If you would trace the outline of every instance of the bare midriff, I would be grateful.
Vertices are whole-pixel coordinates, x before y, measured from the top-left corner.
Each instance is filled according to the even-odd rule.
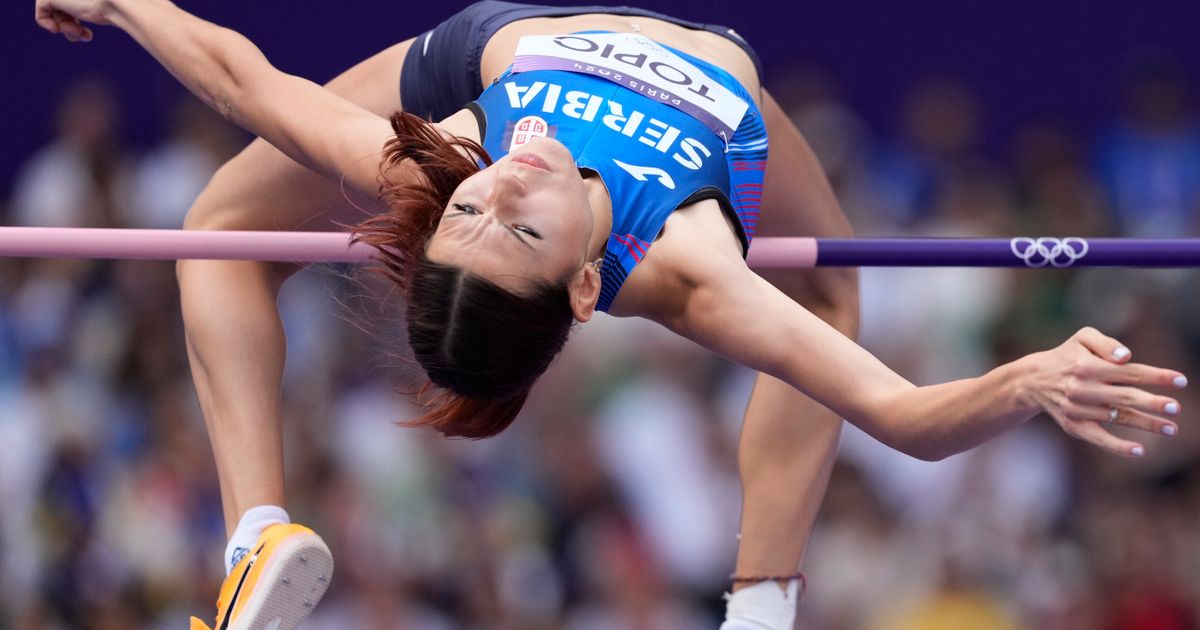
[[[753,62],[744,50],[728,38],[708,31],[688,29],[666,21],[647,17],[606,14],[584,14],[566,17],[533,18],[516,21],[506,25],[496,32],[486,45],[481,66],[481,81],[487,86],[510,65],[519,39],[526,35],[555,35],[587,30],[597,30],[630,33],[637,32],[657,42],[677,49],[723,68],[738,80],[758,102],[760,93],[757,72]]]

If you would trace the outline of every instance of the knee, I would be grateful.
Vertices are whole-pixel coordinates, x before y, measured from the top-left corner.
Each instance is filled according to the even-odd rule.
[[[236,176],[239,166],[236,158],[217,170],[205,188],[193,203],[184,219],[183,228],[189,230],[259,230],[268,229],[263,220],[263,208],[257,207],[254,199],[246,194],[244,179]],[[181,259],[176,262],[176,275],[182,292],[187,293],[197,286],[206,287],[211,283],[199,281],[217,266],[227,266],[232,261],[196,260]],[[252,270],[264,272],[275,290],[300,267],[290,263],[277,263],[238,261],[242,274],[249,275]]]
[[[215,230],[248,229],[244,224],[244,220],[239,222],[238,217],[243,215],[225,192],[230,188],[231,170],[231,163],[226,163],[213,175],[208,184],[192,204],[184,218],[183,228],[190,230]]]
[[[810,270],[800,270],[785,272],[787,276],[771,276],[770,280],[788,296],[851,339],[857,339],[860,325],[860,294],[857,270],[850,268],[823,268]]]
[[[839,293],[834,303],[834,309],[836,313],[834,325],[844,334],[853,340],[857,340],[859,334],[861,321],[861,306],[860,293],[856,271],[851,278]]]
[[[820,270],[820,279],[813,283],[812,295],[808,299],[814,304],[811,308],[827,322],[851,339],[857,339],[859,332],[861,311],[860,294],[857,270],[852,268],[831,268]]]

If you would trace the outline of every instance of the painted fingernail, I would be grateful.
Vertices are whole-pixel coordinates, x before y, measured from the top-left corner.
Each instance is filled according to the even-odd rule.
[[[1132,448],[1130,452],[1132,456],[1137,457],[1142,457],[1144,454],[1144,449],[1139,446]]]
[[[1179,412],[1179,406],[1176,402],[1171,402],[1164,405],[1164,410],[1167,414],[1172,415],[1177,415]]]
[[[1188,383],[1188,379],[1184,376],[1180,375],[1173,379],[1173,385],[1177,388],[1185,388]]]
[[[1161,431],[1164,435],[1172,437],[1176,435],[1177,430],[1175,426],[1170,425],[1166,425],[1162,427]]]
[[[1122,346],[1118,346],[1113,352],[1112,355],[1114,359],[1121,360],[1127,357],[1131,354],[1130,350],[1126,347]]]

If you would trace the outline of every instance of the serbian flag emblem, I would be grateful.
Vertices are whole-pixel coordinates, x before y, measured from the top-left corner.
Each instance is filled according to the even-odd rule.
[[[536,116],[527,116],[520,119],[515,125],[513,129],[511,142],[509,148],[510,152],[518,147],[527,144],[537,137],[546,137],[548,134],[548,124],[543,118]]]

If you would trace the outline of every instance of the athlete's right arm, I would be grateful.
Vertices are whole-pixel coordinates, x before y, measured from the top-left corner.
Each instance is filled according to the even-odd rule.
[[[735,252],[707,247],[693,238],[689,248],[680,256],[681,298],[671,302],[673,310],[660,313],[654,318],[674,331],[737,362],[788,382],[885,444],[921,459],[938,459],[972,448],[1044,411],[1051,415],[1067,434],[1115,453],[1138,456],[1142,446],[1109,433],[1102,424],[1113,407],[1118,410],[1117,424],[1172,436],[1178,425],[1164,417],[1181,411],[1176,399],[1143,391],[1144,386],[1177,389],[1187,383],[1181,372],[1126,362],[1130,354],[1117,341],[1087,327],[1056,348],[1028,355],[977,377],[917,388],[866,351],[752,272]]]
[[[336,181],[344,180],[362,192],[375,192],[382,145],[393,134],[388,120],[362,108],[308,80],[281,72],[270,64],[258,48],[244,36],[191,15],[166,0],[36,0],[36,20],[44,29],[65,35],[70,41],[88,41],[93,34],[82,22],[117,26],[131,36],[192,92],[231,121],[261,137],[293,159]]]

